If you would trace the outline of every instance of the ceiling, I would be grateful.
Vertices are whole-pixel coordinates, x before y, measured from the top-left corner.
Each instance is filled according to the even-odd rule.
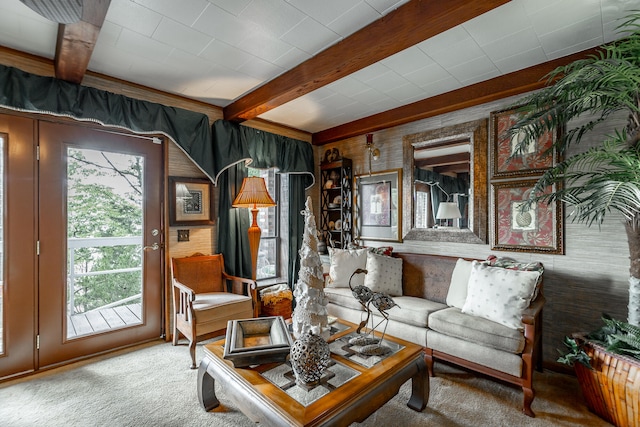
[[[403,113],[408,106],[427,107],[443,93],[458,93],[488,82],[508,86],[518,71],[545,64],[621,37],[615,32],[616,22],[629,10],[640,9],[640,0],[402,0],[110,0],[93,0],[108,6],[103,22],[88,28],[95,28],[96,43],[84,42],[88,70],[223,107],[225,118],[236,120],[260,118],[314,134],[314,142],[323,143],[380,126],[399,124],[399,120],[384,123],[385,112]],[[83,53],[76,44],[58,46],[58,24],[42,17],[18,0],[0,0],[0,45],[55,60],[57,67]],[[76,64],[70,68],[81,81],[85,68]],[[88,38],[87,32],[77,32],[75,37]]]

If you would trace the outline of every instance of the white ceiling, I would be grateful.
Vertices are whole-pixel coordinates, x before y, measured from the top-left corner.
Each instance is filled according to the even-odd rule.
[[[112,0],[89,66],[89,70],[224,107],[249,92],[383,16],[408,0]],[[640,0],[513,0],[500,7],[317,90],[262,114],[261,118],[313,133],[384,111],[603,44],[620,37],[615,31],[616,21],[627,11],[640,8]],[[58,24],[46,20],[17,0],[0,0],[0,45],[52,59],[55,53]]]

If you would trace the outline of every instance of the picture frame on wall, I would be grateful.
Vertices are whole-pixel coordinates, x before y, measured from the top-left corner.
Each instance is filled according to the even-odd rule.
[[[491,171],[492,179],[534,176],[540,175],[550,168],[556,165],[559,160],[559,155],[553,145],[561,135],[562,129],[557,127],[554,131],[548,131],[535,141],[530,143],[525,151],[516,153],[515,148],[524,135],[522,132],[509,137],[508,131],[519,119],[524,113],[519,111],[518,107],[490,113],[490,144]]]
[[[522,206],[528,199],[537,180],[521,180],[517,181],[511,181],[492,183],[492,197],[493,203],[492,220],[493,232],[491,250],[499,250],[559,254],[564,254],[563,235],[563,220],[562,203],[551,202],[553,203],[539,202],[533,205],[527,210],[522,210]],[[556,191],[556,184],[547,188],[547,192]]]
[[[355,238],[365,240],[402,241],[402,193],[402,168],[368,174],[356,175],[354,179],[354,198]]]
[[[170,226],[187,225],[191,225],[195,226],[204,225],[213,225],[214,221],[213,217],[214,207],[213,199],[212,184],[209,180],[205,179],[171,176],[169,180],[170,185],[169,189],[170,203]]]

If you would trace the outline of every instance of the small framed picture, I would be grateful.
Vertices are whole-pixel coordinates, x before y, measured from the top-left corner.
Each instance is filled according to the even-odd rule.
[[[212,185],[210,181],[205,179],[182,177],[169,177],[170,185],[169,191],[170,195],[170,226],[185,225],[210,225],[214,224],[213,215],[213,202]]]
[[[493,233],[492,250],[501,250],[560,254],[564,254],[563,239],[563,221],[562,204],[553,202],[549,204],[541,202],[531,205],[527,210],[522,207],[528,199],[536,180],[527,180],[523,181],[492,183],[492,196],[494,207],[492,215],[493,219]],[[547,190],[555,192],[555,185]]]
[[[358,175],[354,177],[355,191],[354,207],[355,231],[357,239],[374,240],[402,241],[401,224],[402,213],[401,206],[402,196],[401,192],[402,172],[401,168],[387,171]]]
[[[547,132],[536,141],[528,144],[525,150],[516,153],[515,149],[524,136],[521,132],[510,137],[508,131],[523,114],[516,108],[492,112],[490,121],[491,129],[490,133],[491,165],[492,179],[540,175],[558,162],[558,155],[553,145],[560,136],[561,129]]]

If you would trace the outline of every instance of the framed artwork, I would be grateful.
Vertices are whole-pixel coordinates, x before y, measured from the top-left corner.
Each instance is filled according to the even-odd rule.
[[[169,177],[170,185],[169,191],[170,199],[170,226],[183,225],[210,225],[214,224],[213,215],[213,204],[212,185],[210,181],[206,179],[191,178],[185,177]]]
[[[494,202],[494,207],[492,215],[493,231],[492,250],[520,251],[556,254],[564,254],[563,239],[563,222],[562,203],[538,203],[533,205],[526,211],[522,211],[522,206],[529,197],[536,180],[526,180],[495,183],[492,184],[492,198]],[[555,186],[547,188],[547,191],[555,191]]]
[[[558,162],[558,155],[553,145],[560,135],[561,129],[547,132],[536,141],[532,141],[523,152],[515,154],[515,148],[525,135],[521,133],[509,137],[507,130],[521,117],[523,113],[518,112],[517,107],[512,109],[492,112],[490,121],[491,127],[490,135],[491,163],[492,179],[539,175]]]
[[[354,179],[355,198],[354,203],[355,237],[359,239],[373,240],[401,241],[401,226],[402,218],[401,203],[402,197],[401,192],[402,172],[401,168],[387,171],[358,175]]]

